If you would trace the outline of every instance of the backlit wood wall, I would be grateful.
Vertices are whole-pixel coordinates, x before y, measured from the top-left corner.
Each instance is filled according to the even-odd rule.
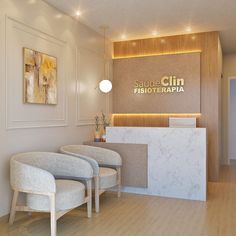
[[[207,33],[191,34],[185,35],[146,39],[128,41],[116,42],[114,44],[114,59],[119,58],[136,57],[143,56],[169,54],[186,52],[201,51],[201,115],[197,117],[199,127],[206,127],[208,135],[208,165],[209,181],[218,181],[219,176],[220,144],[221,146],[220,133],[220,90],[221,68],[220,62],[221,58],[221,52],[218,32],[209,32]],[[171,115],[131,115],[126,114],[122,115],[113,115],[113,124],[116,126],[168,126],[168,119]],[[183,115],[184,118],[187,115]]]

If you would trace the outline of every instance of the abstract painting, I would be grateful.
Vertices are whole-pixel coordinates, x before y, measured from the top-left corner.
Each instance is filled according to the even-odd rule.
[[[53,105],[57,104],[57,59],[54,57],[31,49],[23,48],[24,72],[24,103],[41,104],[53,104]]]

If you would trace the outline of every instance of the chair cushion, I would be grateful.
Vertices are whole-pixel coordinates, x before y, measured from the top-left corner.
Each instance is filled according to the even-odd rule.
[[[99,175],[100,185],[100,189],[104,189],[112,187],[117,185],[117,171],[111,168],[99,167]]]
[[[62,180],[58,179],[60,180],[56,180],[56,209],[57,211],[62,210],[66,210],[74,208],[84,203],[85,199],[85,185],[77,181],[69,180]],[[50,203],[49,198],[50,197],[41,195],[33,194],[27,194],[27,206],[33,209],[38,210],[50,211]]]

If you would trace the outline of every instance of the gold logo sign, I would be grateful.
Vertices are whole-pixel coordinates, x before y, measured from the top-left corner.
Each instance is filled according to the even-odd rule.
[[[134,94],[143,94],[162,93],[171,93],[178,92],[176,93],[184,92],[184,86],[185,82],[183,78],[178,78],[175,76],[165,76],[160,79],[162,80],[152,80],[142,81],[136,80],[134,86]]]

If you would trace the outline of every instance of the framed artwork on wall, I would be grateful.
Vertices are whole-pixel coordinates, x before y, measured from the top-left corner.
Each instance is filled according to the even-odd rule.
[[[57,105],[57,58],[44,53],[39,52],[28,48],[23,48],[23,60],[24,66],[23,71],[24,75],[24,91],[23,95],[24,103],[37,104],[46,104]]]

